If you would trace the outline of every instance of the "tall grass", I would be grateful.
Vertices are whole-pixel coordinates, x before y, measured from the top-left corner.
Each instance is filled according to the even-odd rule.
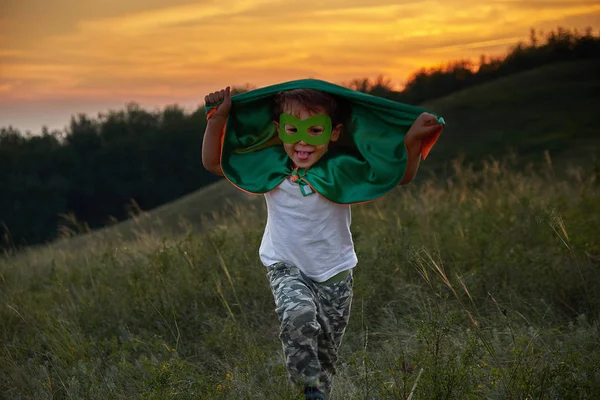
[[[353,208],[353,232],[360,263],[355,272],[355,294],[351,319],[341,351],[341,363],[333,392],[336,399],[590,399],[600,392],[599,312],[600,308],[600,238],[600,186],[597,166],[555,172],[550,159],[543,168],[516,169],[512,158],[501,161],[490,160],[476,166],[455,163],[450,178],[434,178],[402,188],[382,200]],[[271,294],[257,252],[265,222],[263,206],[236,204],[220,216],[216,228],[201,235],[188,226],[177,237],[139,231],[135,239],[114,244],[116,240],[100,241],[73,251],[49,247],[0,259],[0,397],[10,399],[229,399],[301,399],[299,392],[287,383]]]

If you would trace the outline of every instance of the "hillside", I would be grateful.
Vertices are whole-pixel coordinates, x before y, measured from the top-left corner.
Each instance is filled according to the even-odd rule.
[[[554,157],[567,158],[577,158],[588,157],[598,153],[600,141],[598,133],[597,110],[600,103],[600,60],[583,61],[555,64],[532,70],[477,86],[428,103],[424,105],[446,117],[448,126],[431,157],[431,164],[437,164],[461,154],[474,161],[488,155],[498,155],[510,148],[516,151],[522,157],[535,161],[542,159],[544,150],[549,150]]]

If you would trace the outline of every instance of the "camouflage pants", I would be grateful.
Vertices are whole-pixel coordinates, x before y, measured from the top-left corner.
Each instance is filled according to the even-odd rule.
[[[277,263],[270,266],[267,275],[274,298],[278,317],[281,324],[280,334],[287,368],[292,382],[305,386],[319,386],[330,394],[337,358],[337,353],[348,322],[352,298],[353,277],[351,273],[343,280],[329,284],[322,284],[312,281],[292,265],[285,263]]]

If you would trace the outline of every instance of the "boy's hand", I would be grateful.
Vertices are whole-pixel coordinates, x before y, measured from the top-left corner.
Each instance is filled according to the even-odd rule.
[[[231,98],[230,87],[225,88],[225,89],[208,94],[205,98],[205,106],[212,105],[220,102],[211,118],[226,120],[228,116],[229,112],[231,108]]]
[[[444,125],[438,121],[437,117],[428,113],[422,113],[415,121],[406,134],[404,140],[406,148],[408,152],[408,163],[405,172],[405,174],[400,183],[401,186],[408,183],[413,180],[419,167],[421,158],[425,159],[431,147],[443,129]]]
[[[439,124],[437,117],[431,114],[427,113],[422,113],[415,121],[406,134],[405,141],[421,141],[437,134],[443,129],[443,124]]]

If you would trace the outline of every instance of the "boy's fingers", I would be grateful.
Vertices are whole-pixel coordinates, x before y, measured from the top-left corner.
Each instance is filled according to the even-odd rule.
[[[436,134],[442,130],[443,128],[443,126],[439,124],[436,125],[428,126],[425,129],[425,136],[430,136]]]
[[[436,116],[432,114],[424,112],[419,117],[425,126],[430,126],[439,124],[438,120]]]
[[[227,88],[219,91],[213,92],[205,96],[205,103],[208,104],[213,104],[217,103],[221,101],[226,102],[230,101],[230,87],[227,87]]]
[[[225,107],[229,107],[231,103],[231,100],[230,87],[228,87],[222,91],[223,93],[223,103]]]

